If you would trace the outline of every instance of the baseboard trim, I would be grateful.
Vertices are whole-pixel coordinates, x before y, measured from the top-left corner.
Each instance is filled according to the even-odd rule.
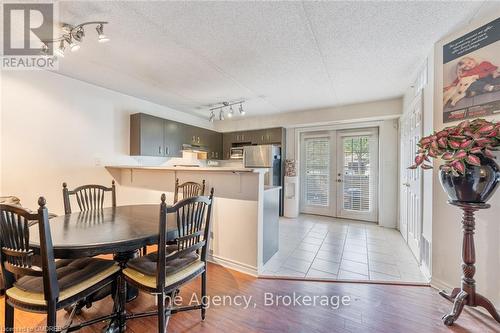
[[[213,255],[209,255],[208,257],[208,261],[209,261],[227,268],[229,268],[237,271],[243,273],[256,277],[258,276],[258,272],[256,267],[229,259],[218,256]]]

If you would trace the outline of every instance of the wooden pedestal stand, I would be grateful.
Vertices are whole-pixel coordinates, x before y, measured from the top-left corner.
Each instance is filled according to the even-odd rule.
[[[462,259],[463,260],[462,267],[463,274],[462,279],[461,288],[456,288],[449,294],[444,291],[440,291],[439,294],[453,303],[452,311],[442,317],[444,324],[448,326],[452,325],[459,317],[465,305],[473,307],[480,306],[486,309],[496,321],[500,323],[500,316],[491,302],[487,298],[475,292],[475,282],[474,278],[475,270],[475,258],[474,233],[475,225],[474,212],[480,209],[486,209],[490,207],[490,204],[454,202],[448,202],[451,204],[460,207],[463,211],[463,216],[462,220],[463,230]]]

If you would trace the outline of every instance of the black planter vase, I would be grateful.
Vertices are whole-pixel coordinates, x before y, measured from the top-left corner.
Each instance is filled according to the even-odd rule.
[[[451,173],[447,173],[441,170],[440,173],[440,181],[443,188],[451,201],[456,202],[479,203],[485,203],[494,193],[500,180],[500,168],[493,159],[486,157],[481,154],[477,154],[481,162],[481,166],[474,166],[466,164],[465,174],[459,176],[455,176]]]

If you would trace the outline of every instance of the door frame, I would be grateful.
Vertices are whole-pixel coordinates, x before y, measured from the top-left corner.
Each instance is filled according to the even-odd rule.
[[[303,169],[302,153],[301,146],[303,133],[313,133],[334,131],[347,130],[351,130],[362,131],[369,128],[376,128],[378,133],[378,141],[380,141],[380,128],[383,124],[384,120],[375,120],[373,121],[367,121],[355,123],[339,123],[335,124],[301,127],[295,128],[294,139],[294,154],[297,167],[298,165],[297,175],[299,179],[299,213],[321,215],[325,214],[313,213],[309,213],[303,210],[303,184],[304,180],[301,174]],[[380,199],[381,191],[381,187],[379,183],[376,184],[378,185],[377,192],[377,212],[380,212],[380,205],[382,201]],[[380,164],[380,149],[377,154],[377,160]],[[336,212],[336,209],[328,215],[326,216],[335,216]],[[378,168],[377,179],[380,178],[380,168]],[[396,119],[400,116],[395,117],[389,117],[385,120],[390,119]],[[379,224],[378,215],[377,213],[377,220],[375,223]]]
[[[342,186],[336,186],[337,193],[336,194],[337,205],[336,216],[340,218],[344,218],[360,220],[370,222],[377,222],[378,218],[379,186],[378,182],[379,174],[379,130],[375,127],[370,128],[347,130],[336,130],[337,142],[337,148],[336,152],[338,157],[343,148],[341,137],[358,136],[362,136],[367,135],[373,137],[370,141],[370,154],[374,156],[373,165],[373,183],[371,184],[376,189],[375,194],[373,197],[373,210],[368,213],[351,213],[342,209],[343,205],[343,191]],[[342,168],[343,158],[337,158],[337,169],[336,173],[339,180],[341,176],[340,172]]]
[[[405,160],[403,153],[405,152],[401,147],[400,160],[400,174],[399,178],[400,194],[399,228],[402,235],[411,251],[420,264],[422,247],[421,249],[423,229],[423,171],[419,168],[415,170],[409,170],[405,168],[405,164],[409,165],[413,163],[413,152],[406,151],[407,155]],[[418,121],[420,125],[420,129],[418,135],[419,140],[423,135],[423,115],[424,99],[422,91],[415,95],[408,105],[400,119],[404,126],[408,126],[408,122],[414,121]],[[418,200],[419,204],[413,212],[413,207],[409,207],[408,195],[411,184],[416,182],[418,190]],[[417,215],[417,224],[415,225],[416,237],[410,237],[410,221],[406,217],[406,224],[403,225],[403,214],[407,214]],[[400,127],[400,144],[404,145],[402,140],[404,133],[407,129]],[[418,107],[420,110],[418,119],[413,119],[412,115]],[[416,177],[418,180],[411,179]],[[413,145],[415,147],[416,141]]]
[[[329,163],[330,167],[335,169],[334,172],[330,169],[329,186],[329,201],[330,203],[329,208],[317,208],[305,205],[305,199],[304,197],[305,193],[303,190],[299,190],[300,197],[299,202],[299,210],[301,213],[330,216],[334,216],[336,211],[336,204],[335,195],[336,195],[334,179],[330,176],[336,173],[336,163],[334,155],[330,153],[330,159]],[[303,147],[304,140],[308,138],[314,138],[329,137],[330,141],[330,147],[336,147],[336,135],[332,130],[319,131],[305,132],[300,134],[300,143],[299,147]],[[305,168],[305,162],[303,157],[304,151],[301,151],[299,168],[300,188],[305,189],[305,177],[302,177],[302,172]]]

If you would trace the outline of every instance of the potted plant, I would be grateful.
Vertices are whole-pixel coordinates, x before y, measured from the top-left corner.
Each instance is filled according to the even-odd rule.
[[[457,125],[445,128],[421,139],[418,144],[418,149],[414,164],[408,168],[415,169],[419,167],[423,169],[431,169],[430,158],[440,158],[446,162],[440,166],[440,183],[451,201],[474,203],[485,203],[493,194],[500,180],[500,170],[494,159],[493,151],[498,149],[500,145],[500,122],[490,121],[483,119],[476,119],[472,121],[464,121]]]

